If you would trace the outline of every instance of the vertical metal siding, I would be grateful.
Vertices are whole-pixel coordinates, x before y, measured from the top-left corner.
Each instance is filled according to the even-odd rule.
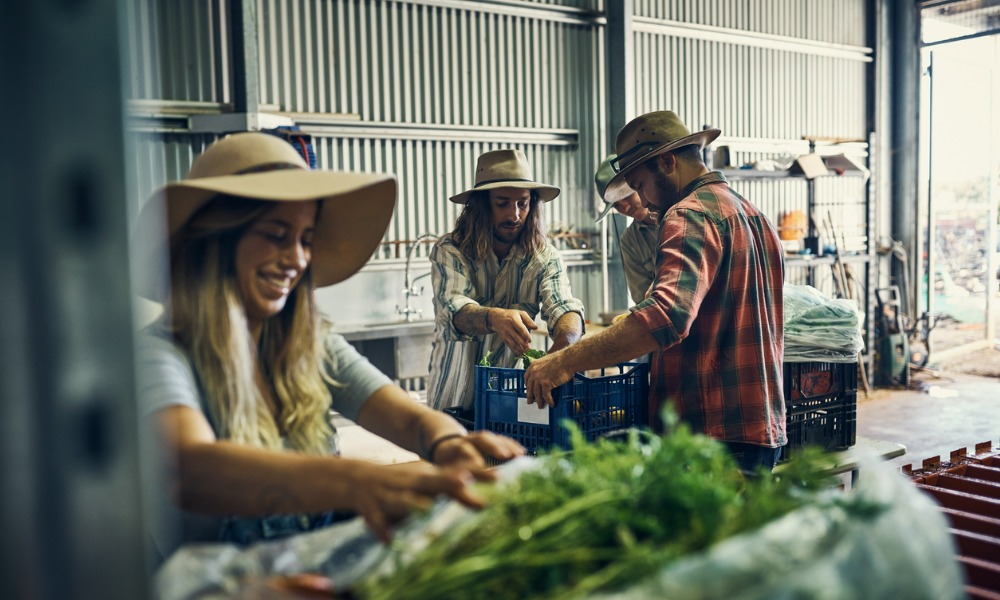
[[[864,45],[865,24],[864,3],[847,0],[639,0],[635,4],[635,15],[645,17],[701,25],[730,28],[751,32],[787,36],[826,42],[860,46]]]
[[[363,123],[438,127],[440,139],[410,139],[390,133],[316,134],[317,157],[322,168],[395,172],[401,185],[397,211],[375,262],[401,259],[405,241],[425,232],[449,232],[459,208],[446,198],[470,186],[476,157],[485,150],[513,146],[524,149],[538,178],[562,187],[562,196],[544,207],[549,224],[594,232],[593,215],[599,202],[592,186],[593,168],[610,149],[617,132],[607,131],[605,28],[544,16],[605,9],[605,0],[527,0],[494,4],[473,2],[440,6],[428,1],[348,0],[257,0],[262,109],[360,119]],[[636,112],[674,108],[693,129],[712,124],[732,138],[798,139],[804,134],[861,138],[865,133],[865,62],[807,51],[809,42],[863,46],[865,17],[863,0],[635,0],[636,16],[670,22],[802,40],[802,52],[752,43],[643,31],[634,33]],[[128,4],[129,98],[228,103],[229,99],[226,3],[222,0],[140,0]],[[144,164],[134,198],[143,199],[162,182],[183,176],[191,159],[211,140],[204,135],[136,133],[137,161]],[[805,185],[796,180],[781,182],[734,181],[734,186],[773,216],[805,206]],[[576,145],[481,142],[448,131],[452,127],[576,132]],[[859,180],[822,182],[816,199],[857,198]],[[847,202],[838,216],[846,233],[865,230],[862,219]],[[600,275],[595,267],[573,266],[582,286],[596,290]],[[733,152],[736,161],[756,160],[767,152]]]
[[[428,5],[368,0],[335,3],[293,3],[283,0],[259,0],[262,101],[289,113],[314,112],[318,106],[331,113],[354,114],[365,123],[408,124],[579,131],[579,148],[522,145],[538,178],[563,188],[561,198],[545,207],[550,223],[593,230],[594,199],[591,183],[592,171],[606,151],[602,28],[502,14]],[[394,246],[429,230],[441,233],[451,229],[456,211],[436,204],[470,185],[477,155],[484,151],[510,145],[448,140],[436,144],[388,137],[381,139],[322,139],[328,149],[318,154],[326,168],[384,170],[398,174],[401,197],[380,258],[392,258]],[[326,30],[325,38],[339,40],[336,53],[319,36],[287,35],[287,31]],[[324,85],[303,85],[313,72],[330,73]]]
[[[593,47],[602,30],[598,27],[471,10],[443,7],[376,0],[331,3],[296,0],[259,0],[262,102],[289,113],[322,112],[358,115],[363,121],[381,123],[411,123],[554,129],[583,129],[593,117],[593,100],[580,102],[579,94],[596,65],[583,62],[580,49]],[[319,30],[326,32],[322,37],[307,33]],[[452,103],[462,108],[451,111]]]
[[[726,136],[800,139],[804,134],[864,138],[866,131],[865,106],[865,63],[763,48],[741,48],[729,43],[704,41],[640,32],[635,35],[637,114],[654,110],[669,108],[677,112],[692,129],[708,123],[719,126]]]
[[[125,96],[130,99],[153,100],[169,100],[226,103],[230,101],[229,69],[222,66],[228,65],[229,57],[225,31],[228,15],[222,0],[203,1],[195,0],[137,0],[123,3],[127,34],[124,38],[126,49],[124,56],[126,60]]]
[[[169,134],[163,133],[133,132],[128,134],[132,155],[128,157],[131,163],[130,169],[136,176],[132,189],[128,190],[128,197],[134,200],[136,208],[141,207],[152,192],[168,182],[183,178],[187,173],[194,158],[217,138],[213,136],[179,133]]]

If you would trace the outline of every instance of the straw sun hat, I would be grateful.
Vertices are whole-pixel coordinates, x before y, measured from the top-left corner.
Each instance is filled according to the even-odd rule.
[[[144,297],[161,302],[167,297],[168,281],[166,270],[168,241],[201,207],[218,194],[278,202],[323,201],[315,228],[311,265],[312,279],[316,287],[328,286],[345,280],[359,270],[373,255],[384,235],[394,210],[397,186],[395,177],[389,174],[312,171],[298,152],[288,143],[274,136],[262,133],[248,132],[234,134],[211,145],[194,161],[187,177],[183,180],[170,183],[154,194],[141,211],[133,237],[136,272],[134,279],[137,291]]]
[[[610,165],[616,173],[608,182],[602,196],[605,202],[612,204],[629,196],[632,192],[624,177],[637,166],[654,157],[688,145],[696,145],[701,149],[716,139],[722,132],[718,129],[705,129],[692,134],[675,113],[671,111],[655,111],[637,117],[625,125],[618,135],[616,142],[617,158],[610,160]]]
[[[474,186],[470,189],[451,197],[450,201],[459,204],[465,204],[474,192],[507,187],[536,190],[541,201],[551,201],[559,195],[560,188],[540,183],[534,181],[531,168],[523,152],[515,149],[504,149],[484,153],[478,157]]]

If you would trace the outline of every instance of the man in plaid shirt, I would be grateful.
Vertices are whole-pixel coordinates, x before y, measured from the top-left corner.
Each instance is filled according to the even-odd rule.
[[[658,111],[635,118],[622,129],[617,138],[618,157],[613,165],[617,174],[609,183],[604,196],[611,203],[636,191],[644,204],[662,215],[656,261],[656,276],[650,296],[633,308],[629,316],[597,335],[532,363],[525,375],[528,402],[552,405],[551,389],[569,380],[575,372],[615,364],[646,352],[653,352],[650,392],[650,423],[659,428],[660,409],[668,401],[691,429],[723,441],[745,471],[774,467],[786,438],[782,378],[783,332],[783,250],[773,225],[755,206],[730,189],[723,174],[709,171],[701,160],[701,150],[719,135],[717,128],[691,133],[672,111]]]

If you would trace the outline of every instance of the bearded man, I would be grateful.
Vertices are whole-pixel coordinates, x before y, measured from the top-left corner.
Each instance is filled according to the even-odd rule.
[[[450,202],[465,205],[452,232],[441,237],[430,253],[435,314],[435,334],[430,363],[428,402],[436,408],[471,407],[474,401],[474,366],[486,355],[493,367],[513,368],[520,356],[532,346],[532,331],[539,329],[533,318],[541,312],[551,339],[550,351],[557,351],[579,340],[584,330],[583,303],[573,296],[565,266],[557,249],[546,241],[542,207],[561,193],[558,187],[536,182],[524,153],[514,148],[487,152],[478,157],[474,187],[450,198]]]
[[[617,134],[617,157],[610,162],[615,173],[603,193],[606,202],[615,202],[636,192],[642,202],[660,215],[655,278],[649,295],[624,318],[607,329],[571,347],[532,362],[524,375],[527,403],[553,404],[551,390],[569,380],[575,372],[609,365],[652,351],[650,383],[650,425],[659,430],[661,410],[668,403],[691,429],[722,441],[745,472],[774,468],[786,439],[786,408],[782,386],[784,253],[775,227],[755,205],[731,189],[722,172],[708,170],[700,151],[722,133],[716,128],[692,133],[673,111],[656,111],[634,118]]]

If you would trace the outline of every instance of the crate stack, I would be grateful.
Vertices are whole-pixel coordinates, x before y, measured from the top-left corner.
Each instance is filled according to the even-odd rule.
[[[919,488],[931,494],[950,523],[950,530],[959,554],[958,560],[965,574],[966,592],[969,598],[986,600],[1000,598],[1000,448],[993,448],[989,441],[976,445],[974,454],[970,455],[965,448],[953,451],[948,462],[937,456],[924,460],[919,470],[910,465],[901,468]]]
[[[856,440],[856,421],[858,378],[857,363],[813,362],[784,362],[784,390],[787,414],[786,423],[788,443],[783,453],[783,458],[789,458],[806,445],[817,446],[826,450],[841,450],[854,445]]]

